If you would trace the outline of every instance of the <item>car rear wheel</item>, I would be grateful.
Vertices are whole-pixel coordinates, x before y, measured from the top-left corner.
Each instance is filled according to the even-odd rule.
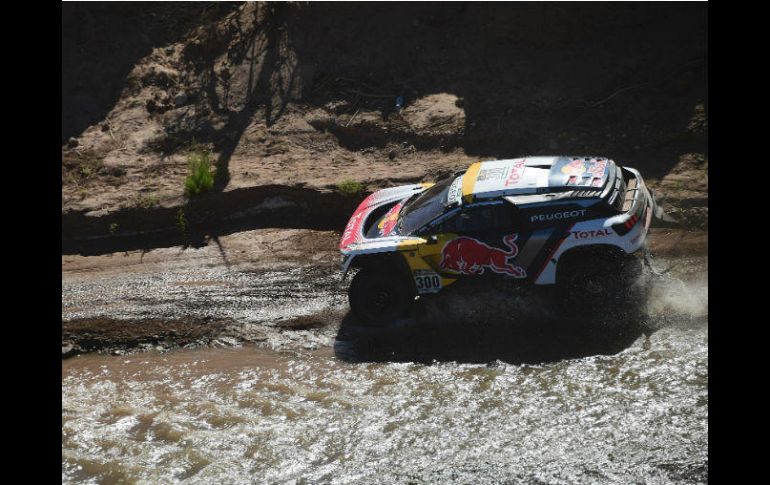
[[[352,312],[361,324],[369,326],[380,326],[406,315],[413,300],[407,281],[391,271],[365,267],[356,274],[351,282],[349,293],[349,300]]]
[[[635,288],[635,279],[639,274],[641,269],[638,259],[631,257],[617,257],[610,255],[582,257],[571,258],[560,263],[557,278],[557,291],[560,305],[565,316],[595,321],[599,320],[603,323],[621,323],[629,317],[637,315],[635,311],[642,302],[638,300]]]

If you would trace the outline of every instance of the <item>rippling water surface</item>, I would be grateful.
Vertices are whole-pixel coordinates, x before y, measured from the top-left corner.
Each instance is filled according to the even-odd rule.
[[[593,353],[536,364],[512,364],[493,359],[485,364],[460,358],[424,363],[384,358],[375,362],[345,358],[350,346],[338,337],[335,348],[275,350],[252,347],[145,352],[126,356],[84,355],[62,361],[62,483],[513,483],[564,484],[587,483],[706,483],[708,467],[708,334],[707,287],[703,278],[683,284],[672,279],[654,289],[649,304],[651,330],[606,356]]]
[[[370,363],[346,365],[327,352],[277,353],[252,348],[185,351],[127,357],[81,356],[63,363],[63,482],[71,483],[168,483],[187,479],[189,483],[295,482],[300,483],[493,483],[520,478],[526,483],[704,483],[707,470],[707,328],[700,325],[663,329],[616,355],[591,357],[543,365]]]

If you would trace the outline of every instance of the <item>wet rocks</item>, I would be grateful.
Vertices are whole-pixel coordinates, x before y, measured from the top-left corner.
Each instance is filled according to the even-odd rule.
[[[62,358],[70,357],[76,353],[76,346],[71,342],[67,341],[63,341],[62,344]]]
[[[223,336],[213,340],[211,343],[212,346],[217,347],[238,347],[241,345],[241,341],[235,337]]]

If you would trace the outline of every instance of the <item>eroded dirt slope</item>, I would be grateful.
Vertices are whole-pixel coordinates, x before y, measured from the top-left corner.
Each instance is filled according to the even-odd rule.
[[[706,45],[706,9],[705,5],[595,4],[438,4],[248,3],[244,4],[120,6],[63,5],[63,84],[62,177],[63,239],[122,236],[178,226],[180,207],[186,218],[203,224],[265,203],[301,205],[319,194],[334,192],[336,184],[345,179],[361,181],[368,190],[419,179],[434,178],[476,160],[539,154],[602,154],[640,169],[663,200],[691,226],[707,227],[708,185]],[[183,195],[187,153],[195,142],[212,149],[217,168],[214,192],[192,203]],[[338,203],[339,217],[319,229],[341,227],[349,204]],[[128,223],[145,218],[153,223],[143,227]]]

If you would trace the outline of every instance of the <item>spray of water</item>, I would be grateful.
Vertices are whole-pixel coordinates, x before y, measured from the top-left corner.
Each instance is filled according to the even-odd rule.
[[[687,321],[701,321],[708,318],[708,280],[704,277],[694,280],[683,281],[677,277],[664,277],[654,279],[650,284],[647,305],[647,311],[651,319],[670,322],[676,319]]]
[[[656,270],[647,274],[645,279],[646,289],[646,313],[653,328],[658,328],[665,325],[680,324],[705,323],[708,319],[708,278],[706,262],[702,261],[685,261],[675,266],[669,265],[670,269],[675,271]]]

